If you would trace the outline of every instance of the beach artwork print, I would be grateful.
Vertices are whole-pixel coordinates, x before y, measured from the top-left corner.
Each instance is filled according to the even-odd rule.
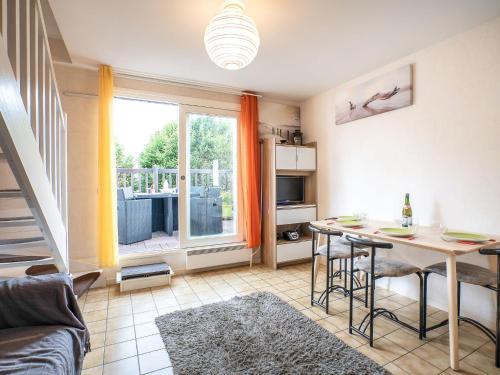
[[[385,74],[353,87],[342,90],[336,95],[335,104],[335,123],[338,125],[408,106],[412,104],[412,65],[407,65],[391,72]]]

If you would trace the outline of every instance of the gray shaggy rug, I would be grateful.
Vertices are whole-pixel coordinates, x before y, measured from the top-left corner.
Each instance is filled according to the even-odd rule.
[[[355,350],[302,314],[273,294],[265,292],[259,292],[253,294],[195,308],[173,312],[156,318],[156,322],[171,360],[175,374],[189,375],[204,374],[322,374],[367,374],[388,375],[387,371],[362,354]]]

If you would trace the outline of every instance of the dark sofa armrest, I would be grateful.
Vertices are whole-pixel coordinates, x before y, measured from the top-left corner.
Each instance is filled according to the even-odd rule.
[[[47,325],[64,325],[86,330],[82,315],[72,288],[72,281],[69,275],[61,273],[47,275],[33,276],[11,279],[0,282],[0,329],[28,326]]]

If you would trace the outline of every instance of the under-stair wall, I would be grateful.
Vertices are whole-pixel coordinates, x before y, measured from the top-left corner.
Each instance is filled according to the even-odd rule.
[[[67,123],[58,92],[45,24],[39,0],[0,0],[0,193],[0,254],[25,255],[42,252],[50,254],[48,258],[25,264],[55,263],[61,271],[67,271],[68,259],[67,222]],[[24,265],[24,263],[8,264],[0,259],[0,268]]]

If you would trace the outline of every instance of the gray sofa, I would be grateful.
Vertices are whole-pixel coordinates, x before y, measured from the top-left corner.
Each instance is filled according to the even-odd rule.
[[[119,244],[130,244],[146,240],[152,238],[152,199],[142,199],[138,200],[134,199],[133,192],[131,187],[117,189],[118,233]]]
[[[34,276],[6,280],[0,282],[0,375],[36,375],[40,374],[63,375],[77,375],[81,373],[84,356],[90,349],[89,335],[72,289],[72,281],[69,275],[59,273],[50,275]]]

